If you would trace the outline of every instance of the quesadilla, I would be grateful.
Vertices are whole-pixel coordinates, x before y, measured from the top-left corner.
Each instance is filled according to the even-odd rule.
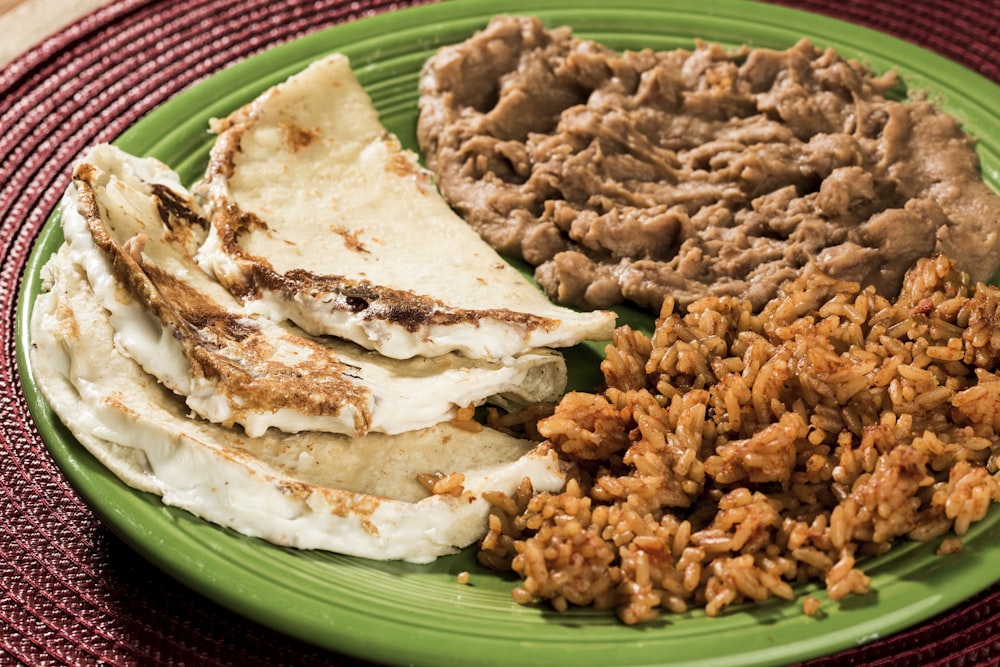
[[[488,246],[445,202],[415,156],[384,128],[368,96],[352,72],[347,58],[338,54],[320,60],[214,125],[217,135],[205,179],[199,187],[211,216],[211,231],[199,255],[200,263],[252,310],[273,319],[290,320],[311,334],[338,336],[397,359],[455,352],[473,358],[504,359],[540,347],[570,346],[585,340],[609,340],[616,318],[610,311],[579,312],[553,304],[539,289]]]
[[[369,558],[427,562],[471,544],[485,532],[488,504],[481,495],[489,489],[511,494],[524,477],[529,477],[536,488],[554,490],[563,484],[563,473],[553,451],[487,428],[475,433],[446,423],[396,436],[371,433],[363,438],[313,432],[288,434],[273,430],[252,439],[237,430],[190,417],[183,401],[148,374],[115,344],[116,331],[81,266],[75,263],[66,245],[43,268],[44,291],[35,302],[31,322],[31,370],[47,401],[77,440],[130,487],[162,496],[165,504],[178,507],[210,521],[283,546],[327,550]],[[461,474],[461,486],[450,493],[431,495],[417,480],[421,473]]]
[[[62,224],[68,244],[110,317],[120,347],[165,386],[186,398],[187,405],[202,418],[228,426],[240,423],[251,437],[260,435],[271,426],[289,432],[312,430],[362,436],[369,432],[400,433],[448,421],[460,408],[488,401],[507,407],[556,399],[565,386],[566,370],[562,355],[548,349],[534,349],[501,362],[473,360],[451,353],[433,358],[391,359],[338,338],[314,338],[287,324],[248,315],[240,303],[193,259],[209,225],[195,202],[168,167],[151,158],[138,159],[108,144],[93,148],[77,166],[62,212]]]

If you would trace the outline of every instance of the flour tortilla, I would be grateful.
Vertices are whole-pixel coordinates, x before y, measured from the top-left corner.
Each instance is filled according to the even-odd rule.
[[[553,304],[536,286],[506,262],[448,207],[413,153],[402,149],[397,138],[387,132],[345,57],[338,54],[319,60],[216,124],[217,137],[206,176],[198,191],[205,196],[213,227],[199,256],[202,264],[253,309],[273,319],[288,319],[312,334],[338,336],[397,359],[454,352],[473,358],[502,359],[537,348],[572,346],[584,340],[609,340],[616,318],[611,311],[578,312]]]
[[[474,433],[447,423],[396,436],[373,434],[360,438],[312,432],[291,435],[272,430],[257,438],[190,416],[184,402],[156,381],[114,344],[115,333],[81,266],[73,262],[66,245],[43,268],[44,291],[36,300],[31,320],[31,370],[40,389],[61,421],[84,447],[130,487],[162,496],[164,503],[179,507],[207,520],[283,546],[327,550],[368,558],[427,562],[475,542],[485,531],[488,506],[482,495],[487,489],[511,493],[526,475],[538,489],[555,490],[563,485],[563,473],[553,451],[487,428]],[[463,496],[429,495],[416,480],[418,473],[464,474]]]
[[[335,337],[314,338],[291,326],[248,314],[240,303],[193,259],[209,227],[201,210],[170,169],[155,159],[134,157],[108,144],[92,148],[77,165],[62,211],[62,226],[69,246],[110,317],[120,347],[162,383],[185,398],[188,406],[203,418],[228,426],[240,423],[252,437],[272,427],[291,432],[316,430],[362,436],[369,432],[402,433],[452,419],[460,408],[490,402],[506,408],[557,400],[566,385],[566,363],[558,352],[537,348],[502,361],[474,360],[452,353],[431,358],[392,359]]]

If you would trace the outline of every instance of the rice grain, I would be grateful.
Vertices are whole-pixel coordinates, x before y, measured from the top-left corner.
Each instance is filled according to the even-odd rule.
[[[898,540],[943,540],[940,553],[960,549],[958,539],[1000,499],[997,465],[1000,452],[1000,288],[972,283],[944,255],[920,261],[907,275],[895,303],[855,284],[811,271],[784,286],[778,296],[755,313],[748,303],[732,297],[708,297],[692,303],[682,315],[667,298],[651,336],[621,326],[601,366],[606,385],[597,393],[571,392],[536,427],[574,468],[564,492],[532,495],[523,487],[516,498],[494,497],[489,533],[481,545],[480,560],[494,568],[508,566],[524,580],[512,596],[521,604],[545,599],[557,610],[580,604],[615,609],[622,622],[633,625],[700,606],[711,617],[736,604],[796,596],[796,586],[819,581],[833,600],[868,593],[872,580],[860,569],[865,559],[887,552]],[[805,614],[818,614],[819,600],[809,595],[801,604]]]

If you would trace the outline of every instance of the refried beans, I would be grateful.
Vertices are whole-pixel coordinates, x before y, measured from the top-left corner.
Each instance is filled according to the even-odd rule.
[[[1000,199],[983,183],[973,142],[955,120],[918,95],[902,100],[902,87],[894,72],[877,75],[862,64],[802,40],[785,51],[745,47],[733,50],[698,41],[693,50],[620,52],[573,36],[569,28],[546,29],[534,18],[498,17],[468,41],[438,50],[422,71],[418,139],[445,199],[498,251],[534,266],[536,280],[556,302],[583,308],[605,308],[627,301],[657,313],[668,295],[680,309],[705,296],[737,296],[760,308],[811,262],[831,277],[872,285],[887,298],[897,295],[904,274],[918,259],[943,251],[976,281],[988,281],[1000,263]]]

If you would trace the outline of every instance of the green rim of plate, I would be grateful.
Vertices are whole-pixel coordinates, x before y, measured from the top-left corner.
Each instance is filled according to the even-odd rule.
[[[624,627],[609,613],[577,608],[558,615],[544,605],[520,606],[509,598],[516,581],[485,570],[475,562],[474,547],[427,565],[371,561],[332,554],[280,548],[207,523],[124,485],[76,442],[46,404],[31,376],[28,324],[42,266],[63,240],[53,213],[29,259],[17,313],[17,355],[29,407],[47,447],[69,480],[103,521],[141,555],[184,584],[233,611],[286,634],[326,648],[384,663],[418,665],[655,665],[776,665],[825,655],[878,639],[920,622],[971,597],[1000,579],[1000,508],[995,508],[965,536],[962,554],[934,556],[935,544],[906,543],[864,565],[872,580],[872,593],[835,602],[815,587],[799,589],[821,599],[821,614],[813,619],[802,614],[800,604],[777,601],[733,608],[720,618],[708,618],[700,611],[663,616],[661,620],[641,627]],[[437,46],[462,40],[498,13],[536,15],[548,25],[571,24],[577,34],[622,49],[692,47],[695,36],[729,46],[786,48],[804,36],[882,71],[895,66],[908,88],[925,90],[976,137],[986,182],[1000,191],[1000,119],[989,102],[1000,98],[1000,87],[978,75],[919,47],[865,28],[792,9],[737,0],[705,1],[624,0],[607,9],[603,0],[454,0],[385,13],[320,31],[238,63],[171,99],[124,133],[115,143],[132,153],[160,157],[190,182],[202,173],[211,141],[207,119],[224,115],[317,58],[337,50],[347,55],[388,127],[413,149],[418,70]],[[456,574],[471,571],[470,585],[457,584]]]

